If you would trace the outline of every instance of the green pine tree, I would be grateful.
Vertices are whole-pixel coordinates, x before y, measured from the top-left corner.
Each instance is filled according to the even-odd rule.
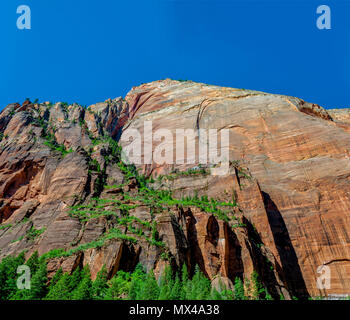
[[[53,286],[61,279],[63,275],[63,271],[61,267],[56,271],[56,272],[54,276],[52,278],[49,285],[49,292]]]
[[[157,300],[159,297],[159,287],[156,279],[152,269],[147,275],[146,279],[142,284],[141,288],[140,295],[137,296],[138,299],[143,300]]]
[[[259,277],[258,273],[254,270],[251,276],[251,283],[253,287],[252,290],[252,297],[254,300],[258,300],[262,297],[265,292],[265,289],[262,284]]]
[[[39,268],[39,256],[38,251],[35,251],[27,261],[25,264],[30,268],[30,271],[33,276]]]
[[[93,290],[90,272],[89,272],[87,268],[84,268],[81,273],[82,278],[79,284],[76,289],[72,292],[72,299],[75,300],[91,300],[93,296]]]
[[[17,279],[19,275],[17,273],[17,268],[25,263],[24,251],[17,256],[18,257],[9,256],[3,259],[0,265],[0,300],[7,300],[13,298],[16,294],[18,289],[17,286]]]
[[[222,281],[223,280],[219,279],[219,290],[215,289],[217,288],[212,287],[211,296],[212,299],[217,300],[233,300],[233,291],[229,290],[226,286]]]
[[[29,291],[29,295],[27,296],[28,300],[39,300],[45,297],[47,293],[48,288],[47,287],[48,278],[47,277],[47,264],[45,263],[41,263],[38,270],[36,272],[32,278],[31,283],[31,289],[27,291]]]
[[[71,277],[68,273],[64,273],[60,278],[54,285],[50,286],[49,292],[45,298],[47,300],[67,300],[71,299],[71,290],[70,292]]]
[[[242,280],[240,278],[236,277],[235,279],[234,290],[234,299],[237,300],[244,300],[246,299],[244,291],[244,286]]]
[[[105,264],[100,271],[99,271],[95,280],[93,283],[92,287],[93,289],[93,298],[99,300],[104,299],[104,298],[109,287],[107,281],[107,270],[105,266]]]
[[[171,296],[172,286],[173,288],[174,282],[173,277],[172,270],[170,266],[166,266],[166,267],[162,276],[161,277],[159,289],[160,289],[159,300],[170,300]]]
[[[142,265],[138,264],[135,269],[131,276],[131,280],[129,294],[129,299],[132,300],[141,299],[141,290],[144,282],[146,278],[146,274]]]
[[[223,300],[223,298],[221,294],[218,290],[215,289],[217,288],[213,288],[211,294],[211,299],[214,300]]]
[[[106,292],[105,299],[108,300],[117,300],[124,299],[128,298],[128,295],[130,298],[130,291],[131,277],[132,277],[130,273],[126,272],[120,270],[110,281],[110,285]]]
[[[171,300],[180,300],[182,297],[182,293],[183,289],[181,281],[178,275],[176,275],[175,281],[173,286],[171,290],[170,299]]]
[[[70,277],[69,285],[68,286],[69,291],[72,292],[77,288],[82,280],[82,279],[84,275],[84,271],[79,268],[81,267],[77,267],[74,271]]]
[[[181,300],[186,300],[190,294],[191,290],[191,282],[189,279],[188,270],[186,264],[183,264],[181,272],[182,289],[181,292]]]
[[[198,265],[196,265],[195,269],[195,273],[192,279],[192,284],[191,291],[189,299],[191,299],[202,300],[207,299],[210,294],[211,285],[210,280],[206,278],[200,270]]]

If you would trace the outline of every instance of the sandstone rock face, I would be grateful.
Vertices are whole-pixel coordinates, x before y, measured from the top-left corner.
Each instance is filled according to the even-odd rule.
[[[104,265],[110,278],[119,270],[132,270],[139,262],[160,276],[167,264],[178,271],[185,262],[193,274],[196,264],[217,287],[219,280],[231,287],[236,277],[248,280],[255,270],[272,296],[277,298],[282,294],[287,298],[350,293],[350,221],[348,214],[350,203],[350,118],[348,110],[327,110],[297,98],[239,89],[224,88],[191,82],[181,82],[167,79],[142,85],[131,90],[126,97],[98,103],[86,109],[76,104],[33,104],[29,102],[8,105],[0,114],[0,258],[26,250],[27,258],[36,250],[42,255],[54,249],[64,249],[67,254],[50,258],[48,267],[50,276],[59,268],[71,273],[77,266],[89,265],[93,279]],[[196,134],[217,128],[220,146],[220,130],[227,129],[229,134],[229,167],[226,175],[211,175],[212,163],[201,164],[198,157],[198,135],[187,139],[188,151],[176,158],[178,150],[172,140],[153,141],[151,151],[141,148],[141,159],[149,158],[161,143],[173,152],[174,164],[160,163],[136,164],[147,177],[153,177],[152,188],[158,192],[170,190],[175,199],[206,196],[227,203],[235,203],[222,215],[190,203],[183,205],[169,200],[161,205],[145,192],[142,182],[123,169],[113,139],[126,148],[131,131],[137,129],[143,138],[145,121],[151,121],[154,135],[158,129],[168,129],[175,138],[176,129],[193,129]],[[330,289],[319,289],[317,282],[321,265],[330,271]],[[191,153],[197,155],[192,163],[187,161]],[[217,151],[209,148],[209,155]]]
[[[262,242],[272,253],[282,271],[284,280],[293,293],[316,295],[335,293],[350,293],[349,275],[350,270],[349,223],[350,166],[349,157],[350,146],[349,109],[328,111],[316,105],[307,103],[297,98],[275,95],[252,91],[223,88],[190,82],[181,83],[176,81],[166,80],[143,85],[132,90],[126,98],[130,108],[131,119],[125,126],[125,131],[131,128],[138,128],[142,132],[143,121],[152,121],[153,129],[164,128],[171,129],[175,136],[175,130],[179,128],[190,129],[228,129],[230,133],[230,160],[236,160],[246,167],[255,181],[226,182],[227,177],[219,178],[222,182],[215,187],[215,193],[224,193],[225,188],[238,194],[237,200],[244,215],[257,230]],[[319,275],[316,269],[323,264],[327,265],[331,272],[331,289],[318,290],[316,280]],[[169,170],[167,166],[152,165],[143,167],[146,172]],[[204,183],[200,186],[186,181],[186,186],[174,185],[181,192],[192,187],[202,190]]]

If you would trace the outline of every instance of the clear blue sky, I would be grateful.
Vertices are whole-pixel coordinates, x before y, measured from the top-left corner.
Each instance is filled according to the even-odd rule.
[[[292,0],[263,0],[259,1],[245,0],[186,0],[123,0],[0,0],[0,109],[12,102],[22,102],[27,97],[44,101],[59,101],[76,102],[85,105],[124,95],[133,87],[142,83],[165,78],[184,79],[225,86],[258,90],[296,96],[328,108],[350,107],[350,1],[334,0]],[[316,26],[316,7],[324,3],[332,8],[332,30],[319,30]],[[16,26],[16,8],[21,4],[30,5],[32,12],[32,30],[18,30]]]

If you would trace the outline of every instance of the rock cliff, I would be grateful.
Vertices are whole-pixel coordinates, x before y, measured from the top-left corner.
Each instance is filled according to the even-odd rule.
[[[350,294],[350,215],[350,118],[348,110],[327,110],[297,98],[247,90],[218,87],[186,81],[166,80],[145,84],[134,88],[124,98],[110,99],[85,108],[77,104],[57,103],[34,103],[27,101],[8,105],[0,114],[0,258],[25,251],[28,258],[34,251],[47,255],[51,275],[59,268],[71,272],[79,265],[89,265],[93,278],[104,264],[111,278],[118,270],[132,270],[139,262],[159,275],[167,264],[178,270],[184,262],[192,273],[197,264],[213,282],[220,278],[229,284],[237,277],[248,280],[255,269],[273,297],[300,298],[331,294]],[[212,175],[210,165],[200,165],[197,156],[193,163],[186,163],[186,152],[184,163],[128,165],[121,161],[121,149],[117,142],[125,148],[128,135],[136,128],[143,135],[145,121],[152,121],[153,131],[164,127],[174,133],[180,128],[196,130],[227,129],[229,133],[229,172],[225,175]],[[318,268],[323,265],[330,269],[330,289],[317,288]],[[149,157],[149,150],[141,148],[141,158]],[[153,143],[151,153],[160,144]],[[176,155],[176,143],[170,146]]]

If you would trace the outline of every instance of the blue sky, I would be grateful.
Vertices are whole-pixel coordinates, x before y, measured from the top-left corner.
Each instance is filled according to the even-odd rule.
[[[296,96],[327,108],[350,107],[350,1],[332,0],[296,0],[290,1],[266,0],[211,0],[140,0],[128,1],[106,0],[0,0],[0,109],[12,102],[21,102],[27,97],[44,101],[59,101],[76,102],[87,105],[124,95],[133,87],[142,83],[165,78],[184,79],[225,86],[258,90]],[[316,26],[316,7],[323,4],[329,5],[332,11],[332,30],[319,30]],[[18,30],[16,26],[16,8],[23,4],[30,6],[32,13],[32,30]]]

